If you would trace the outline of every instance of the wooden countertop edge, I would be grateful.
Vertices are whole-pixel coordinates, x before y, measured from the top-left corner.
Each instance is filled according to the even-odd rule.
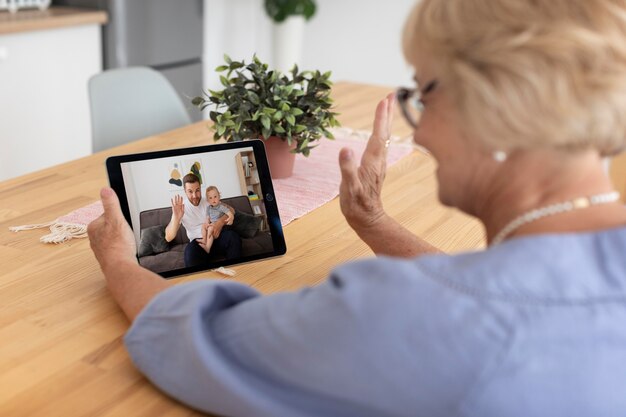
[[[4,11],[0,12],[0,34],[8,34],[60,28],[64,27],[75,26],[90,24],[103,24],[107,23],[108,19],[106,12],[98,10],[84,9],[56,6],[53,6],[46,10],[42,11],[35,9],[21,10],[14,14]]]

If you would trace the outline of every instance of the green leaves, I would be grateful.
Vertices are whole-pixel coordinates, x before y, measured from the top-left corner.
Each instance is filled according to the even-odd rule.
[[[261,137],[278,136],[290,143],[295,142],[296,148],[292,151],[307,156],[314,147],[314,143],[324,136],[332,138],[329,128],[340,126],[332,109],[330,72],[310,71],[300,71],[296,65],[289,73],[283,74],[275,70],[268,70],[268,65],[264,63],[255,55],[249,65],[244,61],[233,61],[229,56],[224,55],[225,64],[217,67],[223,89],[218,91],[208,90],[202,96],[194,97],[190,102],[201,109],[210,108],[209,117],[213,123],[214,136],[216,140],[223,136],[228,142]]]
[[[271,126],[271,120],[268,116],[264,115],[263,114],[260,118],[262,126],[266,129],[269,130]],[[269,137],[269,135],[264,135],[265,137]]]
[[[246,93],[248,97],[248,99],[253,105],[258,106],[260,103],[260,99],[257,93],[251,90],[246,90]]]
[[[287,17],[300,15],[304,16],[307,21],[316,13],[316,4],[314,0],[265,0],[265,9],[269,17],[277,23],[283,22]]]

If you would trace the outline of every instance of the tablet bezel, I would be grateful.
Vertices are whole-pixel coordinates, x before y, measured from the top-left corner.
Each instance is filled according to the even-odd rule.
[[[262,140],[250,140],[244,141],[175,149],[133,154],[111,156],[105,161],[110,185],[119,198],[124,217],[132,229],[131,215],[123,177],[121,164],[131,162],[172,157],[176,157],[243,148],[253,148],[267,217],[267,221],[272,239],[273,247],[273,252],[244,256],[235,260],[224,260],[193,267],[189,267],[163,272],[154,272],[165,278],[172,278],[225,266],[260,260],[283,255],[286,253],[286,245],[277,205],[264,145]]]

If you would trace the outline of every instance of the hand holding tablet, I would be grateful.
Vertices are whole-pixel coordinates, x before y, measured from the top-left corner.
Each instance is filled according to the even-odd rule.
[[[259,140],[111,157],[106,162],[111,186],[119,196],[122,212],[132,228],[137,246],[137,259],[142,266],[167,278],[194,272],[281,255],[287,252],[263,143]],[[249,165],[252,159],[255,171],[251,173]],[[206,236],[208,228],[213,237]]]

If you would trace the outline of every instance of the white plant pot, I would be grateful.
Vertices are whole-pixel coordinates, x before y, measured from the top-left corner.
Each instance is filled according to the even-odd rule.
[[[283,23],[274,24],[272,36],[273,58],[274,68],[282,72],[286,72],[292,69],[294,64],[301,65],[302,46],[305,22],[304,16],[290,16]]]

